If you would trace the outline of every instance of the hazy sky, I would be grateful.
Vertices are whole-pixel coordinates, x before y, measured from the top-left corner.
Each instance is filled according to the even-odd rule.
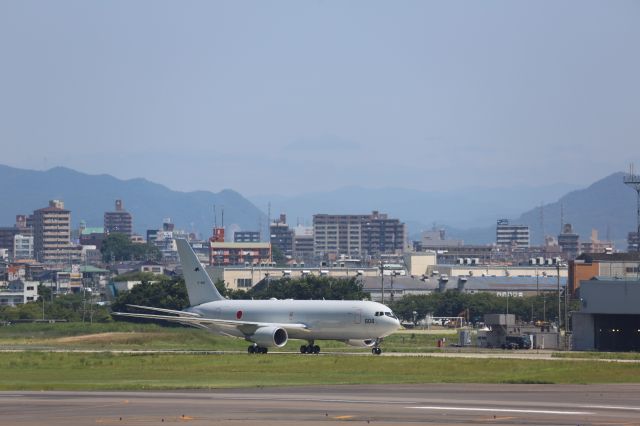
[[[640,1],[270,1],[0,1],[0,164],[43,170],[60,165],[92,173],[109,173],[121,178],[144,177],[180,190],[233,188],[247,195],[266,193],[291,194],[353,185],[443,190],[468,186],[507,186],[523,184],[588,183],[640,161]]]

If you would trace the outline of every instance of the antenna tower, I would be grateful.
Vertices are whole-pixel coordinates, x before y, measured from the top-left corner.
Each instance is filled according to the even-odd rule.
[[[629,186],[636,191],[637,195],[637,218],[636,241],[640,240],[640,175],[635,174],[634,169],[634,165],[630,164],[630,173],[624,176],[624,183]],[[636,251],[640,252],[640,242],[636,247]]]
[[[544,218],[544,202],[541,202],[540,207],[540,225],[542,237],[541,244],[543,247],[545,244],[545,237]]]

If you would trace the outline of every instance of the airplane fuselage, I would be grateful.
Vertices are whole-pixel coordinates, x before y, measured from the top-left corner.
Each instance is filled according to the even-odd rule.
[[[387,336],[399,329],[399,323],[388,308],[380,303],[367,301],[300,300],[220,300],[206,303],[187,309],[187,311],[196,313],[206,318],[234,321],[244,321],[275,324],[305,324],[307,329],[289,330],[289,337],[294,339],[315,340],[329,340],[374,339]],[[216,326],[211,328],[212,331],[239,337],[246,337],[238,328]]]

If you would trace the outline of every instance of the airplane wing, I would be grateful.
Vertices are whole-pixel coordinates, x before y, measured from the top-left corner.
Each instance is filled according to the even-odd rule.
[[[175,310],[160,308],[139,305],[127,304],[127,306],[139,309],[159,312],[171,314],[183,317],[200,317],[200,314],[190,312]]]
[[[229,320],[206,318],[189,312],[190,316],[164,315],[112,312],[112,315],[127,317],[161,320],[183,324],[201,328],[212,328],[225,334],[225,330],[227,331],[231,328],[239,330],[243,334],[247,336],[254,334],[256,330],[262,327],[274,326],[285,329],[288,333],[292,330],[301,331],[309,330],[305,324],[297,323],[277,323],[255,322],[235,320]],[[151,310],[164,311],[170,311],[172,310],[162,310],[158,307]],[[186,313],[181,311],[172,311],[177,313]]]

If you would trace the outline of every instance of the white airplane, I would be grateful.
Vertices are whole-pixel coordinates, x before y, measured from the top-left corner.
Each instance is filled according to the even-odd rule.
[[[365,301],[309,300],[230,300],[222,297],[185,238],[176,240],[191,307],[181,311],[143,306],[129,305],[136,308],[157,312],[157,314],[115,313],[113,315],[170,321],[204,329],[219,334],[243,338],[253,343],[248,348],[248,353],[267,353],[268,347],[284,347],[290,338],[304,340],[309,343],[300,347],[300,353],[320,353],[320,347],[314,343],[318,340],[337,340],[353,346],[372,348],[372,353],[378,355],[383,352],[379,346],[382,339],[400,328],[399,320],[386,305],[375,302]]]

